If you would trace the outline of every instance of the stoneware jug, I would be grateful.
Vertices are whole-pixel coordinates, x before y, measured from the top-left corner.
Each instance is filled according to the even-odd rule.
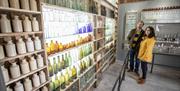
[[[31,57],[29,62],[31,71],[38,69],[37,68],[37,64],[35,59],[33,58],[35,57]]]
[[[39,37],[36,36],[34,40],[35,50],[39,50],[43,48],[41,46],[41,42],[39,38]]]
[[[34,50],[34,44],[30,37],[28,37],[26,41],[27,52],[33,52]]]
[[[21,39],[23,38],[19,38],[16,44],[17,48],[17,50],[18,54],[22,54],[26,53],[26,46],[23,40]]]
[[[39,75],[41,84],[46,82],[46,77],[44,71],[40,71]]]
[[[5,82],[8,82],[9,80],[9,74],[7,69],[3,66],[1,66],[1,68],[3,76]]]
[[[38,87],[40,84],[40,80],[38,75],[37,74],[36,72],[35,75],[34,73],[32,78],[33,82],[33,85],[34,87]]]
[[[0,59],[3,59],[5,57],[4,50],[2,45],[0,45]]]
[[[2,33],[11,33],[12,32],[10,20],[8,19],[6,14],[1,14],[0,25],[0,29]]]
[[[15,44],[11,41],[13,40],[9,40],[5,46],[6,52],[8,57],[12,57],[17,55],[16,50]]]
[[[30,72],[29,63],[25,60],[27,59],[23,59],[20,65],[22,73],[23,74],[29,73]]]
[[[9,0],[10,6],[12,8],[14,8],[19,9],[20,7],[19,0]]]
[[[37,0],[30,0],[30,9],[33,11],[37,11]]]
[[[41,90],[42,91],[48,91],[48,89],[45,85]]]
[[[30,79],[29,78],[29,77],[25,79],[23,85],[24,83],[24,87],[25,91],[32,91],[32,83]]]
[[[42,68],[44,65],[43,58],[40,53],[39,55],[38,53],[37,58],[37,60],[38,68]]]
[[[23,32],[22,23],[22,21],[18,18],[20,17],[15,15],[13,20],[12,21],[13,31],[16,32]]]
[[[18,81],[17,83],[16,81],[16,84],[14,88],[14,91],[24,91],[24,88],[22,84],[20,84],[22,83]]]
[[[36,18],[37,17],[33,17],[32,22],[32,27],[34,32],[39,31],[39,24]]]
[[[32,29],[31,22],[27,16],[26,15],[23,21],[23,26],[24,32],[32,32]]]
[[[0,7],[9,7],[9,5],[8,0],[0,0]]]
[[[10,70],[11,76],[12,78],[16,78],[20,76],[21,74],[20,75],[20,70],[19,65],[15,64],[17,63],[16,62],[12,63],[12,65],[10,66]]]
[[[24,9],[29,10],[30,9],[29,4],[29,0],[20,0],[21,8]]]
[[[8,86],[6,89],[6,91],[14,91]]]

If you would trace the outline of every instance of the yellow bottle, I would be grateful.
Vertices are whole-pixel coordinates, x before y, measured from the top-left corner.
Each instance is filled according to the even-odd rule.
[[[65,87],[65,77],[61,71],[61,75],[60,80],[61,89],[65,89],[66,85]]]
[[[51,55],[50,54],[51,51],[49,46],[47,42],[46,44],[46,49],[47,55]]]
[[[59,51],[63,51],[63,47],[62,43],[59,43]]]
[[[77,71],[75,66],[73,66],[72,71],[72,79],[76,79],[77,77]]]
[[[50,48],[51,54],[55,53],[55,43],[54,45],[53,40],[51,40],[50,44]]]
[[[69,85],[69,74],[67,69],[66,68],[65,77],[65,84],[66,86]]]

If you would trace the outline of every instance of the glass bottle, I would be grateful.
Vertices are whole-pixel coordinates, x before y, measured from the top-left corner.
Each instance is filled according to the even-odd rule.
[[[22,22],[19,18],[19,16],[15,15],[13,20],[12,21],[12,25],[14,33],[15,32],[23,32]],[[12,0],[12,1],[13,1],[14,0]]]
[[[38,68],[42,68],[44,65],[43,57],[40,55],[42,54],[38,54],[37,56],[37,60],[36,58],[37,62]]]
[[[36,61],[33,56],[31,57],[29,62],[31,71],[36,70],[37,69],[37,65]]]
[[[36,18],[37,17],[33,17],[32,22],[32,30],[35,32],[39,31],[39,24]]]
[[[19,0],[9,0],[10,6],[12,8],[14,8],[19,9],[20,7]]]
[[[16,84],[14,88],[14,91],[24,91],[24,88],[22,84],[18,81],[17,83],[16,81]]]
[[[69,66],[73,65],[72,64],[72,59],[70,51],[68,55]]]
[[[54,47],[55,49],[55,45],[53,41],[54,40],[51,40],[50,45],[51,54],[55,53]]]
[[[38,75],[37,74],[36,72],[35,75],[34,73],[32,79],[33,83],[33,86],[36,87],[40,86],[40,79]]]
[[[59,43],[59,51],[63,51],[63,47],[62,43]]]
[[[3,64],[1,67],[1,68],[3,76],[5,82],[8,82],[10,78],[9,79],[9,75],[8,71],[4,66]]]
[[[59,52],[59,46],[58,41],[56,41],[55,46],[55,52]]]
[[[17,63],[16,62],[12,63],[12,65],[10,66],[10,70],[11,76],[13,78],[21,77],[19,76],[21,75],[19,65],[15,64]]]
[[[66,86],[69,85],[69,74],[67,69],[66,68],[65,77],[65,84]]]
[[[77,71],[75,66],[73,66],[72,71],[72,78],[75,79],[77,78]]]
[[[25,16],[24,21],[23,19],[23,24],[24,32],[32,32],[32,28],[31,21],[30,22],[29,17]]]
[[[1,14],[0,25],[1,34],[2,33],[11,33],[12,31],[11,27],[11,23],[9,19],[8,19],[6,14]]]
[[[54,72],[56,75],[57,71],[57,64],[55,56],[53,59],[53,66]]]
[[[55,83],[55,89],[57,89],[59,85],[59,82],[58,77],[59,76],[55,75],[55,80],[54,85]]]
[[[42,49],[41,42],[41,41],[38,36],[36,36],[34,42],[35,50],[39,50]]]
[[[49,47],[48,43],[46,43],[46,49],[47,55],[50,55],[50,45]]]
[[[8,9],[9,5],[8,0],[0,0],[0,6],[5,7],[7,7]]]
[[[33,52],[34,50],[34,44],[30,37],[28,37],[26,41],[27,52]]]
[[[69,60],[66,52],[65,55],[65,67],[68,67],[69,65]]]
[[[23,59],[21,63],[20,64],[21,70],[23,75],[24,74],[31,72],[30,71],[29,65],[27,61],[25,60],[27,59]]]
[[[72,71],[70,67],[66,70],[68,70],[69,78],[69,82],[72,82],[73,80],[72,78],[73,74],[72,76]]]
[[[33,11],[37,11],[37,0],[29,0],[30,2],[29,1],[30,5],[30,9]]]
[[[65,84],[65,77],[61,71],[61,74],[60,81],[61,89],[65,89],[66,85]]]
[[[58,56],[57,70],[60,71],[61,71],[61,60],[59,55]]]
[[[26,53],[26,46],[23,40],[21,39],[23,38],[19,38],[16,44],[17,48],[17,50],[18,54],[22,54]]]
[[[29,78],[29,77],[25,79],[23,83],[24,85],[24,90],[27,91],[31,91],[33,87],[32,88],[32,83],[30,79]]]
[[[4,50],[2,45],[0,45],[0,59],[3,59],[5,56]]]
[[[23,9],[30,10],[29,4],[29,0],[20,0],[21,8]]]
[[[49,61],[48,68],[48,69],[50,77],[53,76],[53,68],[50,62]]]
[[[63,70],[65,68],[65,64],[64,55],[62,53],[62,58],[61,62],[62,68]]]

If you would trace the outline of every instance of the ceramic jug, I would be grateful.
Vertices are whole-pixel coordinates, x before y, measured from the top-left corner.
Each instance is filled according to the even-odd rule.
[[[19,9],[20,7],[19,0],[9,0],[10,6],[12,8],[14,8]]]
[[[13,20],[12,21],[13,31],[16,32],[23,32],[22,23],[22,21],[18,18],[20,17],[15,15]]]
[[[33,52],[34,50],[34,44],[30,37],[28,37],[26,42],[27,52]]]
[[[37,74],[36,72],[34,75],[33,73],[32,82],[33,80],[33,85],[34,87],[38,87],[40,84],[40,80],[38,75]]]
[[[29,0],[20,0],[21,8],[24,9],[29,10],[30,9],[29,4]]]
[[[35,59],[33,58],[35,57],[31,57],[29,62],[31,71],[38,69],[37,68],[37,64]]]
[[[32,91],[32,89],[33,89],[31,80],[28,78],[25,79],[23,85],[24,83],[24,87],[25,91]]]
[[[6,91],[14,91],[8,86],[6,89]]]
[[[13,40],[9,40],[5,46],[5,49],[8,57],[12,57],[17,55],[16,50],[15,44],[11,41]]]
[[[10,66],[10,70],[11,76],[12,78],[16,78],[20,76],[21,74],[20,75],[20,70],[19,65],[15,64],[17,63],[16,62],[12,63],[12,65]]]
[[[32,32],[32,27],[31,22],[27,16],[26,15],[23,21],[23,26],[24,32]]]
[[[20,65],[22,73],[23,74],[29,73],[30,72],[29,63],[25,60],[27,59],[23,59]]]
[[[0,7],[9,7],[9,5],[8,0],[0,0]]]
[[[22,84],[18,81],[17,83],[16,81],[16,84],[14,88],[14,91],[24,91],[24,88]]]
[[[18,54],[22,54],[26,53],[26,46],[23,40],[21,39],[23,38],[19,38],[17,44],[16,42],[17,50]]]
[[[40,71],[39,75],[41,84],[46,82],[46,77],[44,72],[42,71]]]
[[[48,89],[45,85],[41,90],[42,91],[48,91]]]
[[[36,36],[34,41],[35,49],[35,50],[39,50],[42,49],[41,45],[41,41],[40,41],[39,37]]]
[[[0,45],[0,59],[3,59],[5,57],[4,50],[2,45]]]
[[[37,0],[30,0],[30,9],[33,11],[37,11]]]
[[[1,68],[3,76],[5,82],[8,82],[9,80],[9,74],[7,69],[3,66],[1,66]]]
[[[42,68],[44,65],[43,58],[40,54],[38,55],[37,56],[37,60],[38,68]]]
[[[39,24],[36,18],[37,17],[33,17],[32,22],[32,27],[34,32],[39,31]]]
[[[12,32],[10,20],[8,19],[6,14],[1,14],[0,25],[0,29],[2,33],[11,33]]]

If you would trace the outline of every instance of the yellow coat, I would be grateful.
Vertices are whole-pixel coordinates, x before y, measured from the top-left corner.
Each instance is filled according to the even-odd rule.
[[[139,50],[138,57],[141,61],[143,61],[151,63],[152,61],[153,52],[152,54],[153,51],[153,48],[155,44],[156,41],[154,37],[151,38],[145,37],[146,38],[142,41],[141,41]]]

